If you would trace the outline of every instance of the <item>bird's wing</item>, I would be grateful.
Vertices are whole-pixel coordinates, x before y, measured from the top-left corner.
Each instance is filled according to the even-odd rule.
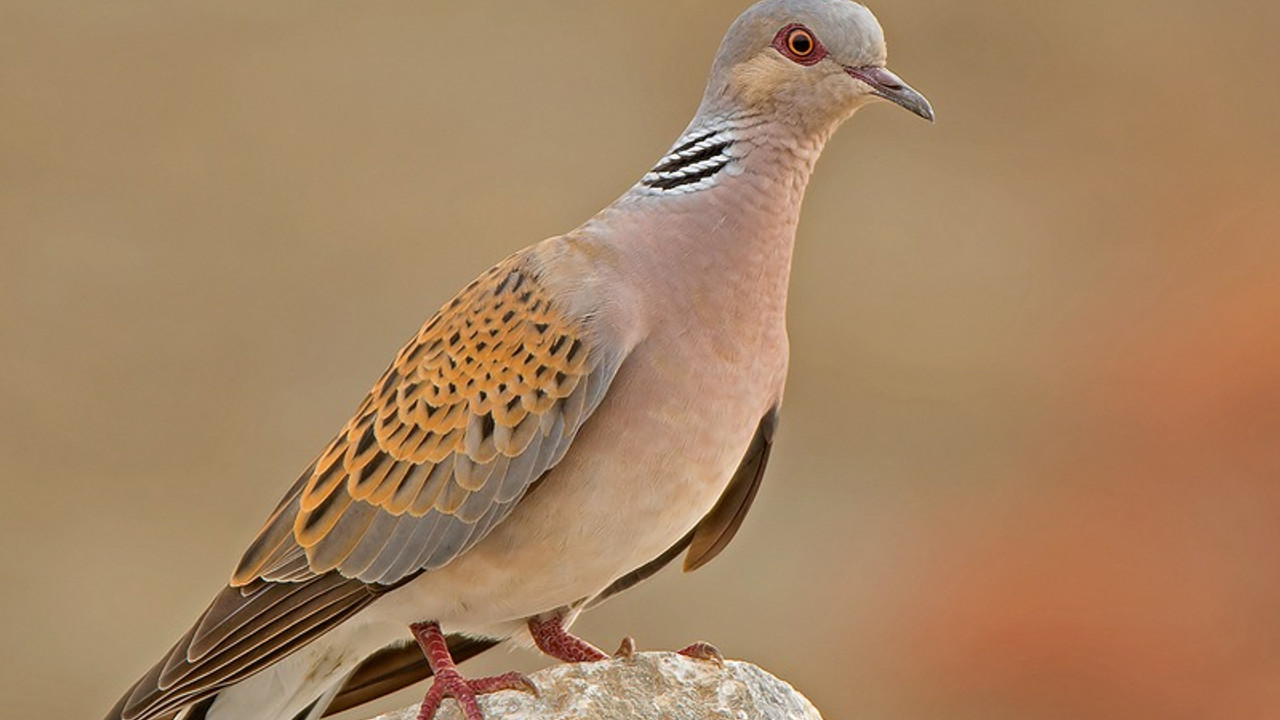
[[[775,405],[762,419],[744,457],[725,491],[713,509],[695,526],[683,567],[685,572],[692,572],[709,562],[725,548],[735,535],[751,506],[761,484],[771,451],[778,418],[778,409]]]
[[[483,274],[433,317],[402,350],[345,427],[287,493],[243,557],[228,586],[169,654],[122,699],[110,718],[148,720],[197,701],[274,663],[358,612],[380,595],[425,571],[442,566],[475,544],[508,514],[533,483],[562,458],[580,427],[601,401],[625,353],[598,348],[583,320],[569,317],[541,283],[523,254],[516,254]]]
[[[380,585],[393,585],[419,572],[443,566],[475,544],[509,513],[533,482],[562,459],[576,433],[603,397],[624,354],[597,348],[582,320],[567,317],[519,253],[491,269],[462,291],[406,345],[342,431],[320,455],[297,500],[272,516],[233,574],[233,586],[258,580],[285,580],[337,570],[342,576]]]

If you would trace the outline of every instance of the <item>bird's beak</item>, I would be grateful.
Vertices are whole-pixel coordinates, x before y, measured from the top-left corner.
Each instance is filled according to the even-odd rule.
[[[848,74],[871,87],[875,95],[896,104],[933,123],[935,116],[930,104],[924,96],[909,86],[887,68],[870,66],[857,68],[845,68]]]

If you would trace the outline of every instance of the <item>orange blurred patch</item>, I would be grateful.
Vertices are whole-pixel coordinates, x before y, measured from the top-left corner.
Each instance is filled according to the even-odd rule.
[[[1174,258],[1180,280],[1167,295],[1116,314],[1114,324],[1100,328],[1097,354],[1082,378],[1083,416],[1090,422],[1076,446],[1032,469],[1044,487],[991,528],[976,529],[969,541],[948,544],[925,571],[932,593],[903,605],[901,621],[917,639],[901,670],[948,713],[1012,712],[1039,717],[1137,718],[1280,718],[1280,399],[1280,276],[1275,265],[1254,264],[1276,252],[1269,246],[1280,233],[1278,219],[1236,208],[1213,221],[1218,227],[1184,226],[1207,242],[1228,235],[1235,254]]]

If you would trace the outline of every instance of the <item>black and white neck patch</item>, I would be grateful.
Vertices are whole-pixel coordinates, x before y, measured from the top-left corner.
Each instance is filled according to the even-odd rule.
[[[725,129],[704,129],[695,131],[663,157],[653,169],[642,178],[641,185],[654,191],[665,193],[684,193],[706,188],[715,184],[718,177],[735,159],[731,153],[734,142],[732,133]]]

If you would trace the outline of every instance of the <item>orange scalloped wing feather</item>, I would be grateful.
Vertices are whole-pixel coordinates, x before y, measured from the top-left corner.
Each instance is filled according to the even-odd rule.
[[[600,401],[621,359],[593,349],[583,322],[567,317],[518,254],[494,267],[464,289],[405,346],[345,427],[321,454],[298,496],[277,509],[232,576],[236,586],[257,578],[288,581],[333,570],[368,583],[393,584],[420,571],[440,567],[473,545],[508,514],[532,483],[560,460],[579,428]]]

